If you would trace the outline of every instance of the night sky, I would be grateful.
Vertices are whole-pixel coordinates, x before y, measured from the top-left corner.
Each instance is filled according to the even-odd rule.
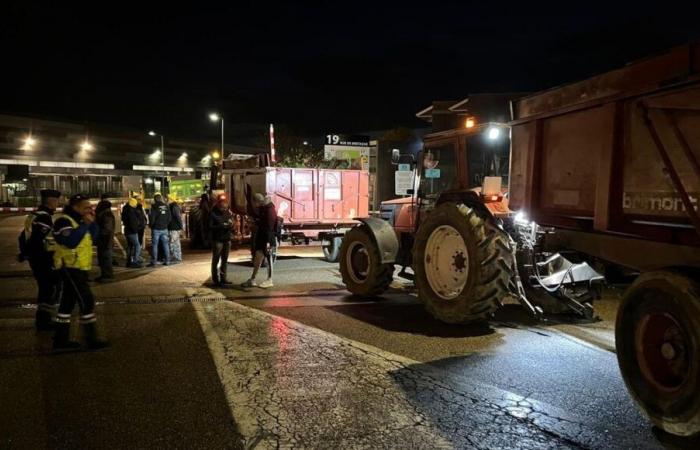
[[[698,16],[680,8],[667,8],[665,13],[643,8],[640,1],[621,8],[610,1],[599,7],[589,2],[561,2],[557,9],[510,7],[507,2],[283,2],[227,2],[225,7],[201,1],[194,6],[147,6],[145,2],[128,6],[121,2],[93,2],[87,7],[69,7],[67,2],[55,2],[49,7],[26,1],[3,3],[1,28],[3,88],[0,92],[0,112],[151,128],[186,136],[216,136],[217,130],[207,122],[206,113],[212,110],[222,111],[234,134],[234,123],[284,123],[302,133],[317,134],[421,125],[413,115],[435,99],[460,99],[470,93],[537,90],[582,78],[700,36]],[[108,11],[104,4],[120,5]],[[576,6],[576,14],[567,12]]]

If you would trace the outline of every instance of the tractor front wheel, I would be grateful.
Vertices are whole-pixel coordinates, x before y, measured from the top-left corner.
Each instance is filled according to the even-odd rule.
[[[353,228],[344,235],[340,249],[340,270],[344,284],[351,293],[361,296],[373,296],[382,294],[389,286],[393,278],[394,268],[394,263],[382,263],[378,246],[372,236],[368,226],[363,224]]]

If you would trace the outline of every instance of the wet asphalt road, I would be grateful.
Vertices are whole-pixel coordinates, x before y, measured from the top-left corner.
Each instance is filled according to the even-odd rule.
[[[0,448],[394,448],[700,448],[698,442],[672,439],[654,430],[630,399],[621,380],[614,353],[575,339],[555,328],[534,323],[515,305],[505,307],[488,326],[448,326],[428,317],[414,295],[397,284],[391,295],[360,302],[338,288],[337,266],[313,258],[288,255],[277,263],[274,290],[213,289],[205,284],[208,267],[205,255],[190,255],[188,264],[148,271],[118,271],[118,283],[95,286],[101,326],[115,346],[106,352],[50,355],[50,337],[32,332],[32,310],[19,306],[33,290],[31,280],[19,274],[4,276],[0,301]],[[251,268],[233,255],[229,270],[232,282],[245,281]]]
[[[574,434],[585,430],[575,442],[585,447],[605,448],[615,442],[621,448],[657,448],[658,444],[650,425],[630,399],[620,375],[615,354],[570,338],[558,332],[532,324],[528,326],[528,320],[515,313],[502,322],[497,321],[488,326],[459,327],[446,325],[432,319],[417,302],[400,295],[389,299],[367,304],[303,306],[303,298],[285,306],[261,307],[267,312],[292,319],[417,361],[422,367],[463,388],[484,386],[539,402],[547,410],[564,412],[571,422],[569,432]],[[244,302],[254,307],[254,300]],[[327,303],[337,300],[326,298]]]

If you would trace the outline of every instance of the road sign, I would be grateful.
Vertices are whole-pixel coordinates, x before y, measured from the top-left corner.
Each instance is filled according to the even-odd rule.
[[[398,170],[400,171],[395,171],[395,195],[408,195],[408,190],[413,188],[413,181],[414,177],[413,175],[413,171],[402,171]]]
[[[333,159],[359,159],[362,157],[367,157],[367,168],[368,170],[369,152],[369,136],[357,135],[333,134],[327,134],[324,149],[324,159],[328,160]],[[365,165],[363,160],[363,166]]]

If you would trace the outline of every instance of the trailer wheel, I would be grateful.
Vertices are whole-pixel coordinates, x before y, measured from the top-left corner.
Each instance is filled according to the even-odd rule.
[[[464,323],[487,319],[500,305],[501,299],[509,295],[508,286],[514,270],[512,251],[509,237],[491,221],[480,217],[475,210],[463,204],[448,202],[439,205],[429,214],[418,230],[414,246],[413,269],[420,299],[426,304],[426,309],[439,320],[450,323]]]
[[[336,236],[331,238],[330,239],[330,243],[323,246],[323,251],[326,261],[333,263],[338,262],[340,252],[340,248],[342,244],[342,236]]]
[[[700,433],[700,285],[686,276],[671,272],[650,272],[640,276],[626,292],[618,312],[616,324],[616,347],[619,366],[628,389],[635,400],[657,426],[667,432],[682,436],[692,436]]]
[[[340,270],[344,284],[351,293],[361,296],[370,296],[381,295],[389,286],[393,278],[394,268],[394,263],[386,263],[382,264],[378,247],[366,225],[360,225],[351,229],[344,235],[340,249]]]

